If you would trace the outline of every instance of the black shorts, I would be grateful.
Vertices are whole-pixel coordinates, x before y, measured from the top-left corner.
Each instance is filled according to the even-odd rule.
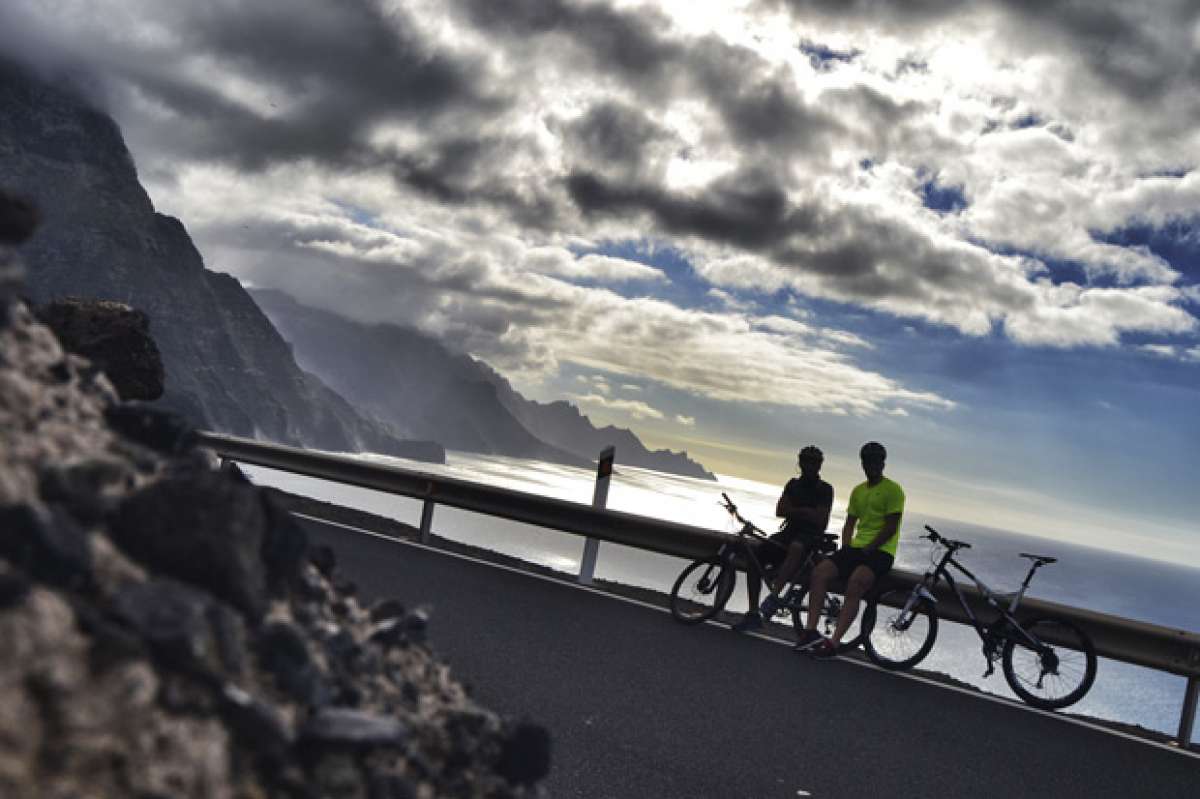
[[[858,566],[864,565],[871,570],[877,580],[886,574],[892,567],[895,557],[889,553],[879,550],[868,552],[861,548],[843,547],[831,555],[830,559],[837,568],[839,577],[846,580]]]
[[[782,564],[788,553],[788,549],[794,537],[777,532],[765,541],[758,542],[753,549],[754,555],[762,567],[776,567]]]

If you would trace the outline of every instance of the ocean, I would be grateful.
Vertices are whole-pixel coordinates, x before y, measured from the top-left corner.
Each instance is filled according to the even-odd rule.
[[[1016,556],[1020,551],[1059,557],[1059,562],[1038,571],[1028,596],[1196,632],[1200,627],[1200,569],[952,520],[909,510],[903,521],[896,567],[921,573],[939,553],[919,536],[928,523],[944,535],[973,543],[958,559],[994,590],[1015,590],[1027,571],[1029,562]],[[715,483],[618,465],[609,489],[608,508],[728,532],[734,529],[718,502],[722,491],[729,494],[743,514],[769,533],[778,527],[774,509],[781,487],[724,475]],[[1101,658],[1095,685],[1086,697],[1066,711],[1141,726],[1172,735],[1177,732],[1186,683],[1184,678]],[[374,455],[356,455],[367,460],[584,503],[591,503],[595,474],[590,470],[514,458],[448,452],[445,466]],[[581,537],[440,506],[433,513],[433,530],[440,536],[569,573],[577,573],[583,545]],[[416,525],[420,519],[421,501],[246,465],[245,472],[256,482],[321,500],[337,503]],[[1013,697],[999,669],[988,679],[981,677],[986,666],[976,634],[969,627],[943,623],[934,649],[920,668],[943,673],[993,694]],[[596,577],[667,592],[686,561],[602,542],[596,568]],[[829,530],[840,530],[850,486],[836,486],[838,496]],[[729,609],[746,610],[745,592],[740,580]]]

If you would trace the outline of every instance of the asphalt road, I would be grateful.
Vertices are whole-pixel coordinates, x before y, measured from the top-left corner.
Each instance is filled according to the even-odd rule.
[[[364,599],[393,596],[411,605],[431,605],[430,643],[481,703],[505,715],[531,718],[549,727],[553,738],[553,770],[545,785],[552,797],[691,799],[767,799],[771,797],[1200,797],[1200,759],[1001,702],[992,701],[842,661],[823,662],[792,654],[788,647],[736,635],[718,626],[683,627],[663,612],[544,579],[334,527],[305,522],[314,539],[334,546],[342,572],[357,582]]]

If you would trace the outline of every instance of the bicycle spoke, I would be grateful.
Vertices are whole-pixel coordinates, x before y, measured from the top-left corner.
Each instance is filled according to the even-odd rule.
[[[1026,645],[1015,646],[1011,658],[1011,674],[1028,694],[1041,700],[1054,703],[1071,695],[1088,679],[1089,662],[1086,653],[1061,646],[1052,646],[1046,655]],[[1053,669],[1047,670],[1048,664],[1053,663]],[[1042,625],[1049,626],[1049,622]]]

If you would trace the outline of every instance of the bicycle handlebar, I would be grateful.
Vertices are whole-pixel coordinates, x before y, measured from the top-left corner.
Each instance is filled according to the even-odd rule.
[[[928,525],[924,525],[924,529],[930,534],[921,537],[943,545],[951,549],[970,549],[972,545],[964,541],[948,539],[939,534],[938,532]]]
[[[723,505],[730,514],[739,522],[744,526],[742,532],[748,530],[762,538],[768,538],[767,534],[751,522],[740,515],[736,506],[724,491],[721,495],[724,501]]]

